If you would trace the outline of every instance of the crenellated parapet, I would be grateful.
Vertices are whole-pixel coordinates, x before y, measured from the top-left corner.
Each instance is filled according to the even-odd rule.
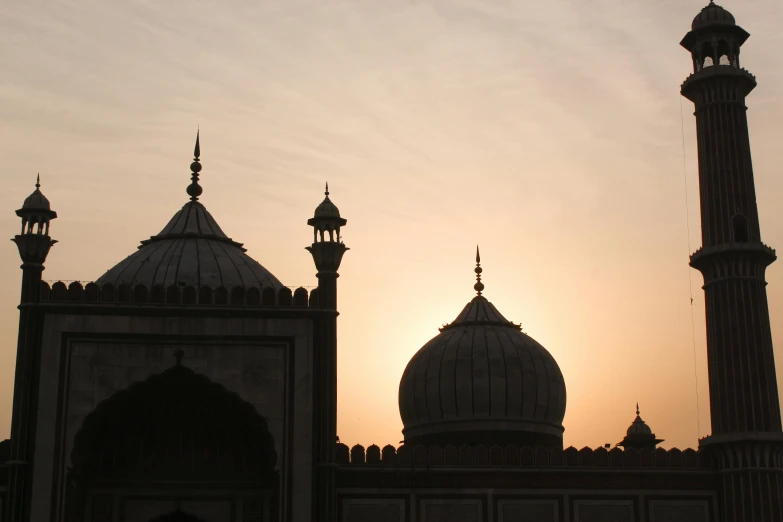
[[[398,448],[388,445],[382,448],[374,444],[366,448],[358,444],[349,449],[347,445],[338,444],[336,448],[336,462],[339,466],[362,467],[380,466],[385,467],[432,467],[441,466],[487,468],[642,468],[669,469],[711,469],[711,460],[702,457],[698,451],[691,449],[681,450],[674,448],[667,450],[662,448],[637,450],[632,448],[623,449],[619,447],[594,449],[587,447],[580,449],[570,447],[566,449],[541,447],[457,446],[402,446]]]
[[[47,282],[40,282],[40,301],[45,302],[77,304],[122,304],[145,305],[196,306],[229,306],[295,308],[319,308],[318,289],[281,287],[279,290],[272,287],[217,287],[181,285],[164,286],[156,285],[149,287],[145,285],[121,285],[115,286],[109,283],[100,285],[94,282],[83,283],[79,281],[55,281],[51,285]]]

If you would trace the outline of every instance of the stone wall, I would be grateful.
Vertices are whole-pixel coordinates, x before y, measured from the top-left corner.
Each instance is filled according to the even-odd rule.
[[[110,495],[99,495],[91,498],[90,522],[105,522],[115,520],[126,522],[147,522],[178,510],[195,516],[203,522],[266,522],[271,520],[270,501],[270,494],[256,491],[244,491],[235,489],[220,491],[204,491],[199,494],[184,494],[177,499],[167,498],[165,490],[134,490],[132,495],[124,495],[120,492]]]
[[[419,490],[409,491],[342,492],[340,499],[340,522],[711,522],[716,521],[713,496],[674,491],[664,492],[629,490],[619,491],[561,490]]]
[[[621,449],[501,447],[407,446],[383,448],[339,445],[337,450],[338,472],[339,521],[344,522],[681,522],[710,522],[719,520],[715,514],[715,495],[718,477],[710,462],[695,450],[663,449],[638,451]]]

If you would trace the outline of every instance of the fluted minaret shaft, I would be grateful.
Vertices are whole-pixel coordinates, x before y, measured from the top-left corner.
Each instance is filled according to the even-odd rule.
[[[694,254],[691,264],[704,274],[712,425],[713,434],[748,432],[779,432],[782,428],[766,291],[765,268],[775,259],[773,251],[761,243],[745,101],[745,97],[756,85],[755,79],[747,72],[729,65],[718,65],[703,69],[687,80],[683,86],[683,94],[695,103],[697,126],[702,233],[703,248]]]
[[[696,111],[701,207],[702,241],[704,248],[734,242],[761,242],[750,147],[745,96],[755,85],[753,78],[744,71],[734,69],[729,66],[714,66],[715,74],[690,87],[685,93],[695,103]],[[726,75],[718,74],[723,67]]]
[[[705,306],[706,312],[712,434],[781,431],[781,419],[764,275],[764,260],[757,255],[726,252],[701,269],[705,277]]]
[[[41,276],[44,266],[31,263],[24,263],[22,279],[22,296],[19,308],[20,314],[11,429],[11,444],[8,466],[8,492],[4,500],[3,520],[10,522],[25,522],[30,520],[32,497],[33,465],[35,454],[35,442],[37,423],[38,401],[38,390],[40,379],[40,349],[41,343],[42,315],[34,308],[40,294]]]

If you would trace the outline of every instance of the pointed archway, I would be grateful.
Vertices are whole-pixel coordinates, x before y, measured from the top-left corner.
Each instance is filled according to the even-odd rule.
[[[277,490],[276,453],[266,419],[257,413],[253,406],[222,386],[179,364],[115,394],[101,403],[87,416],[75,437],[71,458],[72,466],[68,474],[68,511],[74,520],[83,520],[93,491],[110,489],[120,483],[126,492],[163,483],[178,484],[180,490],[196,489],[205,484],[215,487],[247,487],[260,491]],[[190,518],[164,518],[165,522],[194,520]],[[175,512],[169,516],[189,516]]]

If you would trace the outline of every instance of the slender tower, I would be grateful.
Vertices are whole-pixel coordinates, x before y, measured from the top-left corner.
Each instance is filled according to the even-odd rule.
[[[24,202],[23,207],[15,212],[22,220],[21,233],[12,239],[17,245],[22,261],[22,288],[19,308],[20,318],[14,388],[9,467],[8,495],[4,503],[3,522],[26,522],[30,521],[33,464],[39,378],[42,317],[35,307],[40,298],[40,289],[45,260],[52,245],[57,242],[49,237],[49,222],[57,217],[45,196],[40,192],[40,176],[35,185],[36,189]]]
[[[336,465],[335,461],[337,406],[337,370],[336,353],[337,285],[338,271],[343,255],[348,249],[341,240],[340,230],[348,222],[341,217],[338,208],[331,202],[327,183],[323,202],[315,210],[314,217],[307,221],[314,230],[313,244],[306,248],[311,252],[317,269],[319,306],[324,313],[320,321],[319,332],[315,347],[314,422],[313,430],[317,468],[313,519],[322,522],[337,522],[336,491]]]
[[[723,521],[783,521],[783,437],[764,270],[776,259],[776,252],[761,242],[748,130],[746,97],[756,86],[755,77],[740,67],[740,48],[749,36],[726,10],[712,2],[693,20],[692,29],[680,43],[692,54],[694,72],[682,83],[681,94],[694,103],[697,128],[702,235],[703,246],[691,256],[690,265],[702,273],[704,280],[712,435],[700,441],[700,446],[720,469],[720,512]]]

